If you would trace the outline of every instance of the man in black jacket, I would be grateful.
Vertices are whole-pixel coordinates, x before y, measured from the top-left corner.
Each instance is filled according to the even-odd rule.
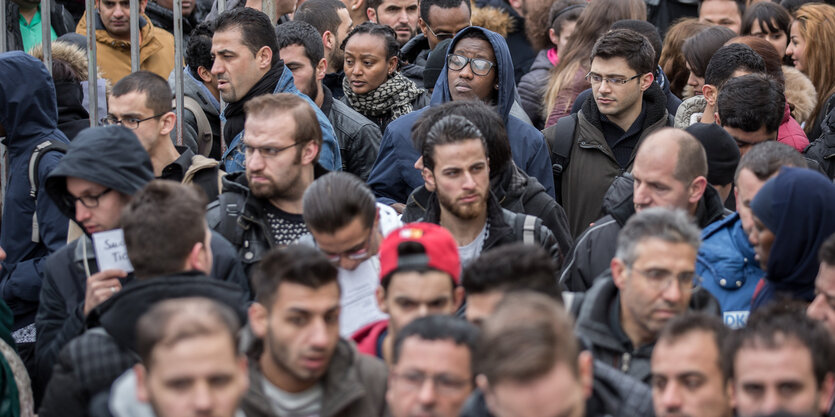
[[[166,299],[192,297],[207,297],[223,303],[237,312],[240,320],[246,321],[247,296],[237,285],[208,278],[214,264],[211,247],[212,235],[205,221],[205,200],[197,190],[169,181],[153,181],[134,195],[130,202],[125,202],[122,216],[117,218],[124,231],[124,243],[136,278],[135,282],[126,282],[123,289],[117,291],[115,282],[98,283],[91,288],[91,293],[102,294],[111,293],[108,299],[91,310],[87,318],[89,330],[66,345],[58,357],[54,373],[47,387],[39,416],[55,416],[88,415],[95,397],[100,394],[106,397],[110,386],[117,377],[138,361],[136,338],[136,322],[155,303]],[[91,199],[98,199],[101,206],[109,204],[104,198],[119,198],[118,191],[103,191],[96,195],[82,194],[80,198],[71,193],[71,199],[77,199],[76,208],[91,203]]]
[[[382,135],[378,127],[372,122],[341,101],[334,99],[331,90],[322,84],[327,66],[321,37],[313,26],[305,22],[292,21],[278,26],[276,32],[280,54],[288,68],[293,72],[294,82],[299,91],[311,98],[328,118],[334,128],[342,157],[342,169],[355,175],[366,181],[376,159]]]
[[[0,11],[6,13],[6,27],[0,29],[6,31],[6,51],[19,50],[27,52],[35,46],[40,45],[42,41],[40,0],[13,0],[6,3],[6,11]],[[76,23],[69,11],[58,2],[51,2],[50,16],[52,41],[65,34],[74,32]],[[18,24],[21,18],[25,21]],[[23,31],[28,32],[25,36]]]
[[[67,154],[46,180],[45,189],[61,211],[81,226],[85,234],[61,249],[47,259],[36,320],[36,329],[39,336],[36,346],[37,374],[33,375],[37,395],[49,379],[59,352],[73,338],[84,332],[86,319],[94,308],[119,292],[123,285],[133,280],[133,275],[120,270],[99,270],[96,256],[90,236],[94,233],[123,227],[118,216],[134,195],[154,177],[149,157],[134,134],[125,127],[100,127],[83,130],[72,143]],[[218,234],[211,239],[214,264],[211,277],[232,283],[248,294],[248,283],[232,246]]]

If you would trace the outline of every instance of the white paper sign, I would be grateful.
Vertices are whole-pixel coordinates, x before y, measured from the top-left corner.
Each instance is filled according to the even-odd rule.
[[[92,234],[93,245],[97,260],[99,271],[110,269],[119,269],[129,273],[134,270],[129,260],[122,229],[115,229],[107,231]]]

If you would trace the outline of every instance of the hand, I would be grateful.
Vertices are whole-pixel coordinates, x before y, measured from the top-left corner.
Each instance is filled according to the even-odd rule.
[[[87,279],[85,295],[84,310],[84,315],[87,316],[91,310],[117,293],[122,287],[119,278],[124,278],[128,275],[124,270],[111,269],[98,272]]]
[[[402,203],[395,203],[390,206],[399,214],[402,214],[404,211],[406,207],[406,205]]]

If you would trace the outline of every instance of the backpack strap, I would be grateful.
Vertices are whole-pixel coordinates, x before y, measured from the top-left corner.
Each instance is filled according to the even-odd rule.
[[[521,236],[523,244],[538,245],[542,238],[537,231],[541,224],[541,220],[535,216],[519,213],[514,213],[513,222],[514,235],[518,237]]]
[[[238,219],[243,212],[244,208],[245,200],[240,194],[232,192],[227,192],[219,194],[218,199],[207,205],[210,212],[214,207],[219,206],[218,219],[209,219],[209,227],[216,231],[226,238],[236,249],[242,247],[244,230],[238,223]]]
[[[578,115],[575,113],[558,120],[556,124],[544,130],[543,133],[550,151],[554,181],[555,192],[557,197],[557,202],[561,203],[561,179],[568,166],[574,141],[574,135],[577,123]]]
[[[193,98],[189,96],[184,96],[184,108],[190,111],[194,115],[197,125],[197,134],[196,141],[198,148],[198,154],[205,156],[208,156],[213,146],[213,135],[210,123],[205,113],[199,103]]]
[[[68,144],[59,141],[49,140],[45,140],[37,145],[32,151],[29,161],[28,170],[28,177],[30,186],[29,195],[35,202],[35,209],[32,218],[32,232],[31,241],[34,243],[40,243],[39,229],[37,217],[37,195],[39,188],[39,180],[38,176],[39,164],[44,155],[52,151],[57,151],[65,154],[68,148]]]

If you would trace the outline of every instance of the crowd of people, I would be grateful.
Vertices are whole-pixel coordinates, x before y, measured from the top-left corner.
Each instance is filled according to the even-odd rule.
[[[182,21],[176,23],[172,0],[139,0],[139,71],[132,71],[130,0],[97,0],[91,17],[80,0],[55,0],[42,17],[40,0],[6,1],[4,53],[0,53],[0,136],[5,149],[0,255],[0,417],[58,416],[163,417],[371,417],[675,417],[835,417],[835,53],[835,4],[828,0],[366,0],[182,1]],[[88,25],[93,25],[96,63],[88,63]],[[50,35],[51,55],[42,49]]]

